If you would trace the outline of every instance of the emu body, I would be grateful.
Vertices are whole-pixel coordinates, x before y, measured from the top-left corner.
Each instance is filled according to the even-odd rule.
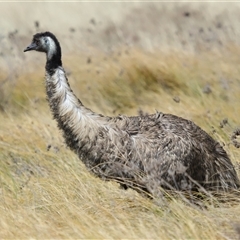
[[[158,112],[153,115],[129,117],[124,116],[112,117],[103,116],[92,111],[84,106],[80,100],[76,97],[71,89],[61,62],[61,50],[59,42],[51,32],[34,34],[32,44],[23,51],[35,50],[46,53],[47,58],[46,69],[46,91],[50,107],[54,117],[58,123],[58,127],[62,130],[66,143],[79,157],[90,171],[102,179],[119,181],[125,188],[130,187],[140,191],[145,191],[154,196],[158,196],[161,188],[177,190],[197,190],[202,187],[208,190],[218,191],[222,190],[227,191],[239,188],[240,183],[235,170],[228,156],[220,144],[199,127],[190,121],[170,114],[165,114]]]

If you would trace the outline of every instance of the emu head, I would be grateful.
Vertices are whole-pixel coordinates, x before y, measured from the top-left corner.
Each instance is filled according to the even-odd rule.
[[[33,50],[40,52],[44,52],[47,54],[47,58],[50,59],[55,55],[61,56],[61,50],[60,45],[57,39],[52,33],[48,32],[43,32],[45,33],[38,33],[34,35],[31,44],[23,51],[25,52]]]

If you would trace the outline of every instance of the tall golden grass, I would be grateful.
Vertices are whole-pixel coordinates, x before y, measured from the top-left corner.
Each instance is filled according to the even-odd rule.
[[[174,238],[215,239],[238,236],[235,230],[239,223],[238,217],[239,207],[234,202],[220,203],[218,207],[210,204],[207,210],[201,210],[192,206],[188,206],[180,199],[173,199],[164,206],[158,206],[150,200],[144,198],[131,190],[125,191],[120,189],[117,184],[109,182],[103,182],[89,174],[79,159],[66,148],[60,133],[51,117],[45,98],[43,79],[43,68],[36,72],[20,74],[15,86],[8,101],[4,106],[0,116],[1,126],[0,130],[1,168],[1,229],[0,238],[24,238],[28,237],[43,238],[160,238],[165,239]],[[224,145],[239,172],[239,162],[240,152],[230,144],[230,134],[239,124],[238,113],[240,109],[239,103],[238,84],[236,63],[229,58],[227,62],[218,60],[219,55],[210,54],[206,56],[185,56],[181,53],[157,54],[148,54],[135,49],[128,54],[118,57],[118,64],[114,63],[112,56],[105,60],[98,52],[91,62],[102,62],[97,66],[93,63],[84,63],[77,68],[73,63],[84,61],[78,56],[64,56],[66,69],[73,69],[69,77],[70,82],[74,90],[86,105],[98,112],[110,115],[121,113],[128,114],[137,114],[139,109],[145,112],[153,112],[157,110],[176,114],[193,120]],[[219,72],[219,64],[222,70],[221,76],[229,85],[229,89],[225,89],[219,77],[213,71]],[[224,118],[228,118],[228,124],[220,129],[220,123]],[[211,92],[207,94],[202,91],[207,83],[211,88]],[[180,102],[172,100],[177,96]]]
[[[116,182],[104,182],[90,174],[78,158],[66,146],[47,105],[44,86],[44,70],[45,58],[38,53],[34,53],[23,55],[21,51],[31,40],[31,34],[12,33],[1,40],[4,48],[0,57],[0,201],[0,239],[16,238],[21,239],[29,238],[38,239],[62,238],[129,239],[236,239],[240,237],[240,211],[239,198],[226,195],[227,201],[223,202],[214,199],[214,203],[203,200],[204,209],[187,203],[178,197],[172,197],[163,203],[145,198],[132,190],[121,190]],[[78,39],[73,32],[66,36],[59,31],[59,39],[63,47],[63,63],[73,90],[86,106],[97,112],[111,116],[119,114],[136,115],[140,111],[147,113],[158,111],[175,114],[194,121],[222,144],[228,153],[240,177],[240,150],[234,147],[230,139],[232,132],[239,126],[240,100],[240,48],[233,35],[226,36],[230,29],[220,31],[210,43],[204,38],[187,41],[186,32],[192,27],[190,22],[185,20],[187,12],[196,16],[195,20],[199,25],[202,14],[206,17],[206,13],[198,13],[196,6],[176,5],[177,11],[172,12],[170,7],[154,9],[136,5],[135,17],[144,19],[137,27],[147,32],[146,39],[138,40],[139,36],[130,35],[135,21],[129,13],[125,20],[130,24],[124,29],[123,22],[118,25],[111,23],[97,30],[94,36],[101,36],[99,45],[93,46],[97,39],[92,39],[86,48],[81,47],[76,52],[66,45],[72,43],[74,47],[78,46]],[[164,48],[155,45],[155,40],[147,39],[148,35],[153,37],[157,22],[154,17],[161,13],[162,20],[173,19],[168,31],[160,30],[163,37]],[[228,23],[229,16],[221,7],[221,12],[212,16],[210,24],[212,26],[223,19]],[[131,38],[131,46],[122,44],[124,36]],[[149,20],[154,25],[147,30],[147,16],[151,15],[153,9],[153,14]],[[169,32],[174,31],[173,22],[180,32],[174,37]],[[87,32],[81,39],[86,41],[90,38]],[[173,37],[169,44],[172,48],[167,49],[169,36]],[[179,11],[184,18],[181,22],[178,17]],[[206,32],[208,20],[203,21]],[[224,42],[219,45],[218,37]],[[187,42],[179,44],[178,39]],[[110,44],[112,49],[106,50]]]

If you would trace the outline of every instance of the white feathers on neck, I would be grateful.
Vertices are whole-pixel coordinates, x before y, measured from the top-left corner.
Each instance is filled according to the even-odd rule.
[[[82,139],[88,136],[97,134],[97,130],[100,126],[109,127],[105,119],[99,115],[94,113],[90,110],[86,108],[81,104],[80,104],[78,100],[71,90],[67,82],[66,76],[64,71],[62,67],[58,67],[55,72],[52,76],[47,75],[46,80],[54,83],[55,89],[50,90],[55,93],[49,101],[57,101],[59,98],[58,113],[60,118],[66,119],[66,123],[74,134],[76,136],[80,139]]]

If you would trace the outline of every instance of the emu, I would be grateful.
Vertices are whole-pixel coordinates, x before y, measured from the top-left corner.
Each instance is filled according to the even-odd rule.
[[[233,165],[227,154],[220,144],[199,127],[190,121],[174,115],[158,112],[150,115],[126,117],[122,115],[115,117],[104,116],[96,113],[85,107],[72,91],[62,65],[60,44],[55,35],[49,32],[35,34],[30,45],[23,52],[34,50],[46,53],[46,73],[45,77],[47,98],[54,118],[58,124],[58,128],[62,130],[65,141],[69,148],[75,152],[83,162],[89,171],[104,180],[113,180],[118,182],[126,189],[130,187],[138,191],[142,191],[152,196],[161,196],[161,189],[181,191],[197,191],[201,188],[217,192],[234,190],[240,188],[240,182]]]

